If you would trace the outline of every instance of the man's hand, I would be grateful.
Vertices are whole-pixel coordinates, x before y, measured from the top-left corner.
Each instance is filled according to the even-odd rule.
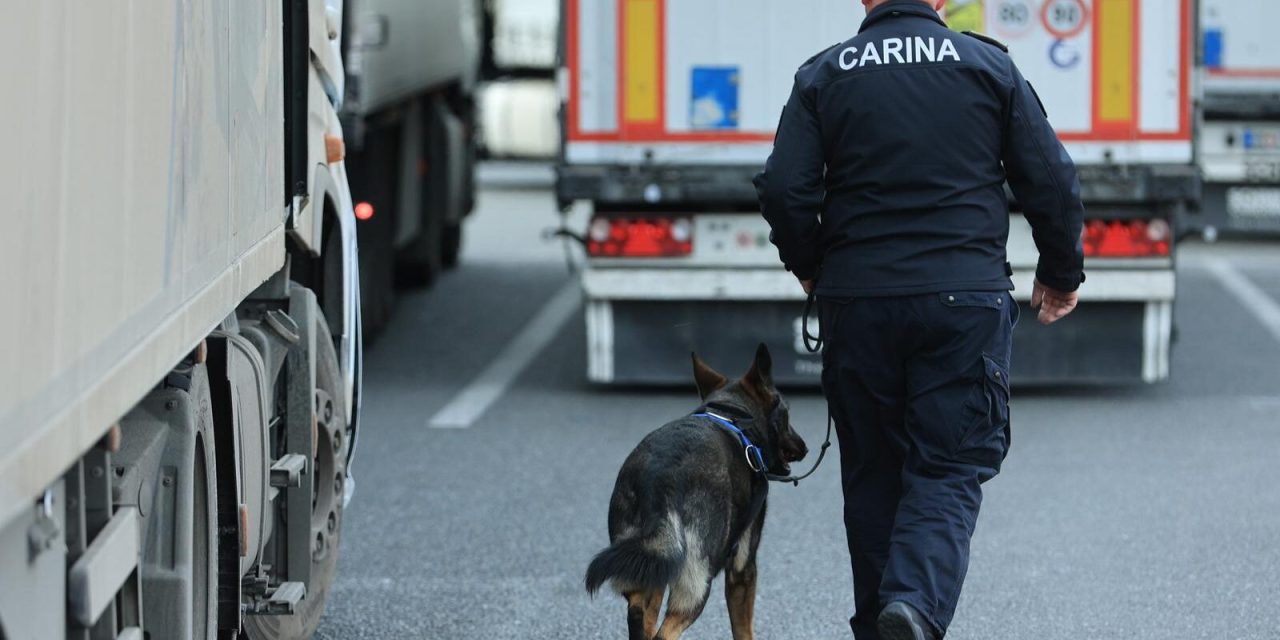
[[[800,280],[800,283],[803,289],[806,294],[812,294],[814,283],[815,282],[811,279],[807,280]]]
[[[1031,308],[1039,310],[1038,319],[1041,324],[1049,325],[1066,316],[1074,310],[1078,302],[1078,292],[1061,292],[1050,288],[1035,280],[1031,298]]]

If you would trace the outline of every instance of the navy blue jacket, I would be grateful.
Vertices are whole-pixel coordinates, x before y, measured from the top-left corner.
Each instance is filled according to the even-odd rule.
[[[802,280],[820,275],[816,291],[825,296],[908,295],[960,290],[1011,290],[1006,253],[1009,219],[1004,183],[1006,179],[1031,225],[1040,259],[1036,274],[1042,284],[1061,291],[1075,291],[1083,279],[1081,238],[1083,206],[1074,165],[1048,122],[1040,101],[999,43],[950,31],[931,8],[918,0],[894,0],[870,12],[856,37],[819,53],[799,69],[777,131],[773,152],[755,182],[763,214],[773,229],[771,237],[785,266]]]

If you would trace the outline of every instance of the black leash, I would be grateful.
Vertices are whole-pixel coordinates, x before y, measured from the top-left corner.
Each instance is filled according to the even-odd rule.
[[[781,476],[765,473],[765,478],[770,481],[777,482],[788,482],[793,484],[793,486],[798,486],[799,481],[807,478],[812,475],[816,471],[823,460],[827,451],[831,445],[832,434],[834,421],[829,410],[827,430],[825,441],[821,447],[818,457],[809,471],[799,476],[791,475],[785,476]]]
[[[810,353],[817,353],[823,349],[824,345],[823,329],[820,322],[818,335],[811,334],[809,328],[809,320],[812,313],[816,296],[812,288],[808,293],[803,309],[802,322],[802,336],[805,348]],[[809,471],[799,476],[779,476],[771,474],[765,474],[768,480],[776,482],[789,482],[798,487],[799,481],[809,477],[817,470],[831,444],[834,419],[829,409],[828,416],[827,433],[817,459]],[[813,279],[816,283],[817,276]]]
[[[802,314],[802,337],[805,348],[810,353],[818,353],[823,347],[824,341],[822,335],[821,325],[819,325],[819,332],[816,336],[811,334],[809,330],[809,321],[816,296],[812,288],[807,295]]]

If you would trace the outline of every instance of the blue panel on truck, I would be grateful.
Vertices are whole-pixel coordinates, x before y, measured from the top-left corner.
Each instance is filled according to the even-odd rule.
[[[739,82],[740,72],[737,66],[694,67],[692,71],[690,124],[694,129],[705,130],[714,130],[737,129],[739,125]]]
[[[1204,31],[1203,40],[1203,51],[1204,63],[1207,68],[1214,69],[1220,69],[1223,64],[1223,34],[1221,30],[1217,29],[1209,29]]]
[[[799,326],[801,304],[790,302],[613,301],[611,310],[614,324],[613,382],[623,384],[686,384],[690,379],[689,352],[694,351],[715,368],[728,372],[746,368],[757,344],[765,342],[773,355],[775,380],[786,386],[815,386],[820,383],[821,358],[803,351]],[[1014,340],[1012,378],[1016,385],[1044,384],[1068,380],[1074,383],[1142,383],[1145,304],[1140,302],[1098,303],[1083,304],[1067,319],[1047,328],[1035,322],[1035,313],[1024,304]],[[810,326],[816,332],[816,321]]]

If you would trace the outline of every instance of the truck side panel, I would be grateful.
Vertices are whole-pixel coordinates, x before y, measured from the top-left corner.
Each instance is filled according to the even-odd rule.
[[[1280,62],[1274,55],[1274,26],[1280,19],[1280,4],[1202,0],[1200,32],[1205,92],[1205,121],[1199,132],[1200,164],[1206,179],[1204,205],[1192,222],[1211,234],[1220,229],[1226,232],[1270,236],[1280,235]]]
[[[0,455],[0,521],[6,520],[51,482],[248,294],[284,263],[284,220],[281,3],[226,4],[209,0],[190,0],[146,6],[123,3],[77,3],[65,0],[13,5],[0,28],[0,65],[12,96],[0,109],[13,152],[0,159],[0,176],[10,200],[0,236],[0,297],[7,305],[0,317],[0,361],[23,364],[0,370],[0,438],[9,444]]]
[[[1280,93],[1280,60],[1276,59],[1274,52],[1275,25],[1280,23],[1280,5],[1269,2],[1242,2],[1238,0],[1200,0],[1203,58],[1206,70],[1205,87],[1208,93]]]
[[[760,164],[768,154],[777,117],[789,91],[793,71],[813,53],[854,36],[864,15],[854,2],[815,0],[803,3],[729,2],[678,3],[667,0],[566,1],[565,31],[568,92],[565,159],[571,164],[635,164],[647,159],[670,164]],[[1055,4],[1079,7],[1073,15],[1057,18],[1030,0],[976,1],[950,16],[953,27],[988,32],[1005,41],[1024,75],[1037,87],[1069,152],[1081,164],[1140,163],[1186,164],[1192,161],[1190,88],[1192,4],[1190,0],[1163,3],[1128,0]],[[1009,17],[1010,8],[1022,8],[1017,19]]]
[[[354,45],[349,51],[348,64],[353,72],[362,76],[358,92],[358,104],[348,106],[362,115],[377,112],[391,104],[430,89],[441,88],[461,77],[467,84],[475,81],[474,61],[480,49],[477,0],[354,0],[347,11],[353,11]]]

